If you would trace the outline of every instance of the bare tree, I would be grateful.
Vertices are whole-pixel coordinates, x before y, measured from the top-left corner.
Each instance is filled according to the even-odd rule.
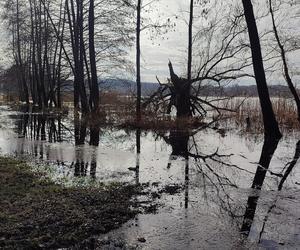
[[[222,88],[222,84],[226,84],[231,81],[244,77],[254,77],[245,70],[251,65],[250,59],[252,58],[248,55],[249,47],[244,38],[246,28],[241,25],[242,14],[237,10],[229,11],[222,15],[219,14],[212,18],[208,25],[199,28],[193,34],[193,25],[195,20],[194,13],[195,4],[192,0],[190,4],[188,30],[187,77],[181,77],[176,74],[171,61],[169,64],[170,78],[167,83],[162,84],[158,78],[158,82],[161,84],[161,88],[146,101],[145,106],[153,101],[160,98],[165,102],[168,100],[167,113],[170,113],[172,106],[175,106],[177,111],[177,117],[190,117],[194,115],[206,116],[209,109],[215,110],[219,113],[222,111],[233,111],[216,104],[219,99],[211,100],[201,97],[201,92],[206,85],[211,86],[216,84],[221,93]],[[206,4],[200,3],[200,7],[204,8]],[[209,8],[213,9],[217,7],[214,5]]]
[[[126,47],[132,43],[132,10],[121,0],[112,2],[107,0],[103,1],[97,0],[57,0],[53,1],[45,0],[18,0],[17,5],[12,0],[5,0],[3,5],[7,11],[3,16],[11,35],[11,48],[15,63],[18,67],[19,92],[22,100],[29,103],[30,96],[34,104],[38,104],[41,109],[54,106],[61,107],[61,91],[66,81],[74,80],[74,106],[81,109],[85,113],[99,109],[99,77],[98,72],[105,74],[110,70],[124,67],[126,51]]]
[[[298,119],[299,123],[300,121],[300,99],[296,89],[293,82],[290,74],[285,50],[284,45],[281,40],[279,34],[275,21],[274,13],[272,4],[272,0],[269,0],[269,8],[272,21],[272,25],[275,38],[278,46],[280,50],[280,53],[283,65],[284,72],[284,76],[291,93],[292,93],[294,99],[297,107]]]
[[[281,138],[281,134],[274,114],[272,104],[271,102],[267,85],[265,73],[262,56],[259,36],[256,23],[252,4],[250,0],[242,0],[244,11],[246,21],[250,40],[253,64],[254,71],[258,93],[260,101],[263,118],[264,126],[265,137],[271,137],[276,139]]]

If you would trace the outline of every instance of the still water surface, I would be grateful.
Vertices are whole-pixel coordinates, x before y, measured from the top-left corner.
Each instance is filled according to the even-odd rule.
[[[20,157],[24,157],[37,168],[45,170],[54,181],[70,185],[92,185],[103,182],[107,183],[114,182],[141,184],[154,192],[170,185],[181,187],[179,192],[162,195],[159,200],[159,208],[156,214],[142,214],[111,233],[97,237],[96,245],[106,249],[123,248],[162,249],[300,249],[300,173],[298,159],[300,155],[299,133],[290,131],[277,145],[268,142],[263,149],[264,141],[263,136],[252,133],[243,128],[230,127],[225,130],[214,127],[189,131],[141,131],[120,129],[113,127],[90,128],[82,121],[73,119],[72,115],[60,116],[36,113],[31,110],[15,110],[7,106],[0,106],[0,154]],[[271,159],[269,166],[260,167],[258,161],[265,162]],[[137,239],[145,238],[146,242],[142,243]],[[271,149],[275,150],[274,156],[270,156]]]

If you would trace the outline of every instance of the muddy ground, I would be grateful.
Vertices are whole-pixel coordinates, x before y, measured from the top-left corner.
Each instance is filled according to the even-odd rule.
[[[18,161],[5,158],[0,158],[0,181],[1,185],[0,192],[0,249],[16,249],[20,248],[25,249],[46,248],[69,247],[86,239],[95,234],[105,233],[118,227],[125,222],[134,217],[137,212],[131,209],[132,204],[131,197],[136,193],[135,186],[125,185],[113,185],[92,189],[74,188],[67,188],[57,185],[33,172],[30,171],[28,165]]]

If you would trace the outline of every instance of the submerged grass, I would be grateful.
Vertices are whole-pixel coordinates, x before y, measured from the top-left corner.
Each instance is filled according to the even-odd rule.
[[[0,192],[0,249],[26,249],[55,248],[68,247],[81,242],[93,235],[104,233],[118,227],[125,222],[134,217],[137,212],[132,210],[133,203],[130,198],[135,194],[135,187],[126,185],[114,185],[110,187],[97,188],[66,188],[59,185],[55,184],[46,178],[40,178],[39,174],[31,172],[29,166],[22,162],[7,158],[0,158],[0,181],[1,185]]]

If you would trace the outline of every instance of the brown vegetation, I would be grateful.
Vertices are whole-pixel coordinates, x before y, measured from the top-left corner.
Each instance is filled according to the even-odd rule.
[[[236,123],[239,126],[247,127],[247,122],[248,120],[251,130],[263,132],[263,124],[261,110],[259,100],[255,98],[251,98],[246,100],[241,106],[236,113],[232,114],[232,113],[225,115],[226,116],[232,118]],[[279,124],[282,129],[299,129],[299,123],[297,119],[298,115],[297,114],[297,108],[294,103],[293,99],[281,98],[271,98],[275,115]],[[230,100],[227,104],[228,108],[235,109],[241,104],[241,99],[235,98]],[[229,122],[233,122],[230,119]]]

